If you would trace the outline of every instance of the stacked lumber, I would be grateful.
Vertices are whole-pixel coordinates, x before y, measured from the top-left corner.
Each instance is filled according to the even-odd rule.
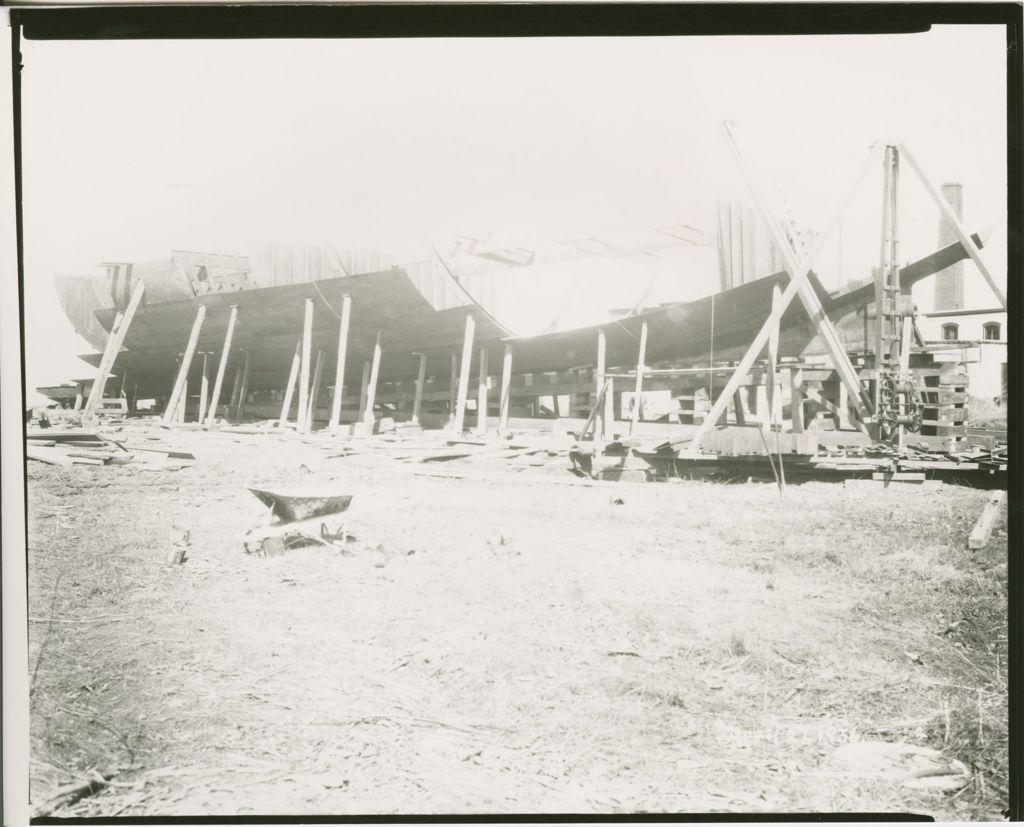
[[[923,372],[924,387],[920,391],[923,404],[923,409],[921,433],[926,436],[959,437],[966,435],[967,406],[969,397],[968,390],[968,375],[960,363],[927,372],[915,370],[920,376]]]

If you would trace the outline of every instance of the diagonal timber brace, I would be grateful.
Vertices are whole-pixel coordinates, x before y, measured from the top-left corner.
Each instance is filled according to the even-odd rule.
[[[817,303],[820,312],[810,315],[818,328],[827,327],[835,337],[834,329],[817,302],[817,297],[807,280],[813,262],[825,245],[867,173],[877,160],[882,150],[880,146],[873,145],[825,228],[803,261],[797,265],[794,252],[784,235],[780,243],[786,253],[786,265],[791,278],[769,315],[700,427],[690,440],[689,452],[699,452],[701,439],[722,416],[730,400],[776,330],[783,314],[797,294],[802,284]],[[868,402],[845,352],[840,348],[840,355],[853,374],[855,391],[853,398],[861,407],[860,413],[863,419],[863,410]],[[781,235],[777,225],[768,215],[769,223],[774,233]],[[745,170],[727,128],[730,145]],[[858,427],[864,427],[861,420]],[[764,202],[759,198],[759,206]]]
[[[807,279],[807,269],[802,270],[792,244],[773,215],[749,168],[740,153],[728,124],[724,122],[723,129],[730,148],[763,217],[770,229],[783,258],[791,278],[797,282],[798,294],[818,334],[825,344],[842,382],[847,388],[851,405],[862,423],[867,420],[872,410],[872,405],[864,389],[834,326],[826,314],[817,294]],[[873,146],[869,154],[869,164],[873,162],[880,149]]]
[[[1007,306],[1005,293],[996,283],[990,271],[981,256],[978,247],[971,238],[956,215],[925,173],[905,143],[899,143],[897,147],[899,152],[905,159],[916,174],[932,199],[938,207],[943,217],[953,230],[956,236],[979,270],[990,288],[1005,310]]]

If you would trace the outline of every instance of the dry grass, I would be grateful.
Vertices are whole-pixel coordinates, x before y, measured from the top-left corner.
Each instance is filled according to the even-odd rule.
[[[997,818],[1006,801],[1006,542],[1002,528],[983,552],[966,552],[965,539],[987,494],[966,489],[900,489],[856,499],[836,484],[791,485],[782,501],[772,485],[719,486],[705,483],[560,485],[508,472],[503,482],[413,476],[420,467],[382,458],[327,459],[318,448],[223,435],[177,434],[175,443],[201,457],[195,468],[169,473],[109,467],[30,468],[30,656],[39,664],[32,695],[33,793],[38,798],[92,768],[122,771],[110,789],[56,813],[83,816],[503,812],[916,811],[947,819]],[[245,556],[238,539],[264,511],[245,487],[331,481],[354,494],[351,555],[311,547],[270,559]],[[841,773],[829,761],[837,744],[875,738],[933,746],[971,765],[973,781],[954,794],[907,789]],[[183,566],[165,566],[167,529],[175,523],[191,527],[191,558]],[[481,466],[478,459],[431,469],[443,473]],[[386,564],[367,551],[381,544]]]
[[[989,398],[971,397],[968,404],[968,416],[967,425],[974,427],[979,427],[1003,430],[1007,429],[1007,407],[999,402]]]

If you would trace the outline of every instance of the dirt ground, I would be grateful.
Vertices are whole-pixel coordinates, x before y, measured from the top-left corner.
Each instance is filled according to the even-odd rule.
[[[951,486],[857,491],[830,482],[790,486],[783,499],[770,484],[608,483],[573,478],[564,459],[518,468],[496,458],[426,464],[366,453],[340,458],[329,448],[257,435],[155,431],[168,446],[196,452],[194,468],[154,471],[132,466],[29,466],[29,600],[33,803],[94,769],[118,774],[109,788],[53,813],[58,816],[434,813],[917,812],[943,819],[999,818],[1006,803],[1006,540],[1003,517],[988,548],[969,553],[965,540],[989,493]],[[245,488],[327,485],[353,495],[348,553],[316,546],[269,558],[244,554],[241,537],[267,511]],[[967,764],[971,780],[955,792],[914,789],[836,763],[836,748],[855,741],[898,741],[932,747]],[[180,566],[166,563],[173,524],[191,529],[190,558]]]

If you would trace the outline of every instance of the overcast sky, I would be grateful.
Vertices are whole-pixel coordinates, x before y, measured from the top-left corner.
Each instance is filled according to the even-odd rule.
[[[90,349],[71,332],[56,304],[51,279],[56,272],[87,272],[100,261],[160,258],[173,248],[240,251],[249,240],[280,240],[354,245],[490,232],[524,242],[599,234],[603,230],[689,222],[713,232],[713,203],[723,199],[749,200],[719,131],[722,119],[734,119],[750,162],[767,184],[778,180],[798,221],[818,227],[873,139],[905,140],[935,180],[963,182],[969,228],[1005,225],[1005,35],[1002,26],[963,26],[911,35],[804,37],[343,40],[283,41],[23,42],[23,96],[26,299],[29,387],[90,374],[73,356]],[[844,226],[845,276],[866,277],[878,254],[880,175],[868,179]],[[907,171],[903,174],[903,255],[910,260],[933,249],[938,215]],[[1006,251],[992,250],[992,262],[1002,278]]]

